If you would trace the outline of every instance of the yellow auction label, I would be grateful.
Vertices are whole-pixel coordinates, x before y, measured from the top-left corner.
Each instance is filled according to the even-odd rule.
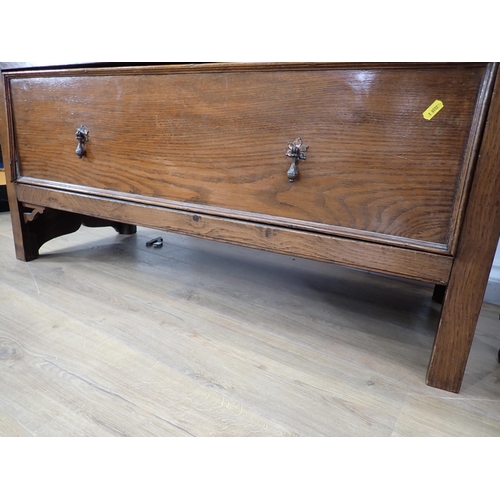
[[[423,113],[423,117],[427,120],[431,120],[444,106],[443,102],[439,100],[435,100]]]

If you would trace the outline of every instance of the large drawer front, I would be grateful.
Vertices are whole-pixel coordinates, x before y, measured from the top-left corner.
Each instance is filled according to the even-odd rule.
[[[188,72],[162,70],[157,74],[125,74],[118,69],[86,76],[81,73],[20,76],[11,78],[10,89],[21,182],[49,181],[99,190],[104,195],[111,191],[194,210],[338,234],[446,251],[452,242],[471,163],[469,155],[479,119],[478,97],[483,95],[486,66],[462,66],[344,69],[258,71],[258,68],[203,72],[203,64]],[[299,137],[309,146],[306,160],[299,162],[300,177],[292,184],[285,175],[292,161],[284,154],[288,143]],[[90,132],[85,158],[77,158],[75,132],[82,123]],[[423,119],[424,111],[438,98],[445,107],[430,120]]]

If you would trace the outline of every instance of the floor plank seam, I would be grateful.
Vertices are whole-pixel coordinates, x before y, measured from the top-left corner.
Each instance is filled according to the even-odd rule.
[[[12,415],[8,412],[6,411],[4,407],[0,405],[0,408],[3,412],[6,415],[10,418],[18,425],[23,429],[30,435],[33,437],[37,436],[36,435],[36,432],[35,434],[28,429],[25,425],[20,422]],[[10,437],[8,436],[3,436],[6,437]]]
[[[35,284],[37,290],[37,294],[40,295],[40,289],[38,285],[37,281],[30,268],[30,264],[27,262],[25,262],[26,266],[27,267],[30,274]]]
[[[425,396],[432,399],[435,399],[449,401],[471,401],[488,402],[499,403],[500,405],[500,399],[488,399],[480,398],[458,397],[450,397],[442,396],[444,397],[434,396]]]
[[[60,366],[49,359],[43,358],[44,361],[53,366],[59,370],[82,381],[87,384],[93,388],[98,390],[104,393],[120,399],[125,402],[134,406],[134,407],[138,407],[138,405],[132,401],[111,390],[105,388],[94,382],[83,377]]]
[[[57,364],[45,358],[44,361],[62,371],[82,381],[87,384],[93,388],[98,390],[104,393],[120,399],[125,402],[132,405],[137,408],[141,407],[131,400],[126,398],[115,392],[99,385],[92,381],[60,366]],[[186,429],[165,418],[161,417],[153,412],[142,409],[152,416],[156,418],[169,424],[185,433],[190,435],[196,438],[196,436]]]
[[[390,437],[394,437],[394,432],[397,426],[400,419],[402,413],[404,409],[410,395],[411,391],[408,391],[402,404],[397,417],[395,421],[394,425],[390,433]]]

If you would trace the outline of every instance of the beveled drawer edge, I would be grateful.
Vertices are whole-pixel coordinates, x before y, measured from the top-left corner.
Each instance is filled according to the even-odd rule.
[[[398,63],[381,63],[373,62],[363,63],[323,62],[246,63],[229,62],[223,63],[169,64],[162,65],[94,67],[83,67],[20,69],[6,70],[2,72],[7,79],[24,78],[77,76],[152,75],[190,73],[258,72],[295,71],[359,70],[370,70],[426,69],[452,67],[484,67],[486,63],[477,62],[449,63],[430,62]]]
[[[476,102],[476,106],[470,128],[469,138],[466,144],[466,151],[457,188],[457,194],[455,198],[453,211],[450,223],[447,244],[451,255],[455,255],[460,230],[464,216],[469,192],[477,160],[487,116],[489,105],[491,99],[496,78],[499,70],[498,63],[489,63],[486,69]]]
[[[234,219],[243,220],[293,229],[353,239],[445,255],[450,255],[446,244],[442,244],[366,231],[288,218],[211,206],[196,204],[115,191],[57,182],[21,176],[16,179],[16,185],[27,185],[53,189],[60,191],[87,194],[113,200],[118,200],[146,205]]]
[[[78,193],[74,193],[24,184],[18,184],[16,189],[19,202],[97,217],[101,217],[118,222],[154,228],[252,248],[335,264],[357,269],[436,284],[447,284],[453,260],[450,256],[441,255],[404,248],[315,233],[204,214],[200,215],[185,211]]]

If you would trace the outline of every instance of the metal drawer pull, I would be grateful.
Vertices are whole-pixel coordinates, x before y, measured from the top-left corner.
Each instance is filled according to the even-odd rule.
[[[146,247],[161,248],[163,245],[163,238],[161,237],[156,237],[146,242]]]
[[[304,143],[303,145],[301,138],[297,138],[294,142],[288,142],[288,148],[285,155],[294,159],[290,167],[287,172],[287,176],[289,180],[289,182],[293,182],[299,175],[298,167],[297,167],[299,160],[306,160],[306,153],[305,153],[308,148]]]
[[[75,152],[77,156],[81,159],[86,153],[86,147],[85,149],[86,142],[90,141],[89,135],[89,131],[82,125],[76,132],[76,138],[78,142],[78,144],[77,148]]]

